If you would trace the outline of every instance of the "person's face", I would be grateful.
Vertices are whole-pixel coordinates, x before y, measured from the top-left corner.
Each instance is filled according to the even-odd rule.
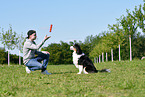
[[[33,40],[35,40],[37,36],[36,37],[36,33],[32,33],[34,34],[30,35],[30,39]]]

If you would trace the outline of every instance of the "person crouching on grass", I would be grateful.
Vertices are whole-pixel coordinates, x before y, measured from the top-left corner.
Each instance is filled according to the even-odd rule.
[[[26,67],[26,72],[29,73],[32,71],[39,70],[41,70],[41,73],[44,74],[50,75],[52,73],[50,73],[45,69],[47,69],[47,65],[49,60],[49,52],[45,51],[38,51],[42,45],[43,45],[46,40],[50,38],[51,37],[46,35],[44,38],[44,39],[40,44],[36,45],[37,44],[33,41],[35,40],[37,36],[36,35],[36,31],[34,30],[29,30],[27,34],[28,36],[24,44],[23,51],[23,62]],[[39,62],[43,61],[43,63],[42,64]],[[38,56],[35,56],[36,55]]]

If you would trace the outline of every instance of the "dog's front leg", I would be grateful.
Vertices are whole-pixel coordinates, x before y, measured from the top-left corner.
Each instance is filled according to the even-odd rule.
[[[79,65],[79,72],[76,74],[81,74],[83,70],[83,65]]]
[[[79,68],[79,65],[75,64],[75,67],[78,68]]]

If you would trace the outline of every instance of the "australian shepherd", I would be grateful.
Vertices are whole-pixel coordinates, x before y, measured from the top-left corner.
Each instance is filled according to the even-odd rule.
[[[71,48],[69,49],[74,51],[72,57],[73,55],[73,63],[76,67],[77,69],[78,67],[79,71],[77,74],[81,74],[83,72],[85,74],[91,73],[104,72],[110,72],[109,69],[105,69],[99,70],[96,69],[93,63],[89,57],[83,53],[79,45],[78,44],[74,44],[74,45],[70,47]]]

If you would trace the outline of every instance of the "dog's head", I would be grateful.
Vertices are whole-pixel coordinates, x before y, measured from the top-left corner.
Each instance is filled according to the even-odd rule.
[[[77,54],[82,54],[82,51],[79,45],[78,44],[74,44],[74,45],[70,47],[70,50],[72,50],[76,51]]]

